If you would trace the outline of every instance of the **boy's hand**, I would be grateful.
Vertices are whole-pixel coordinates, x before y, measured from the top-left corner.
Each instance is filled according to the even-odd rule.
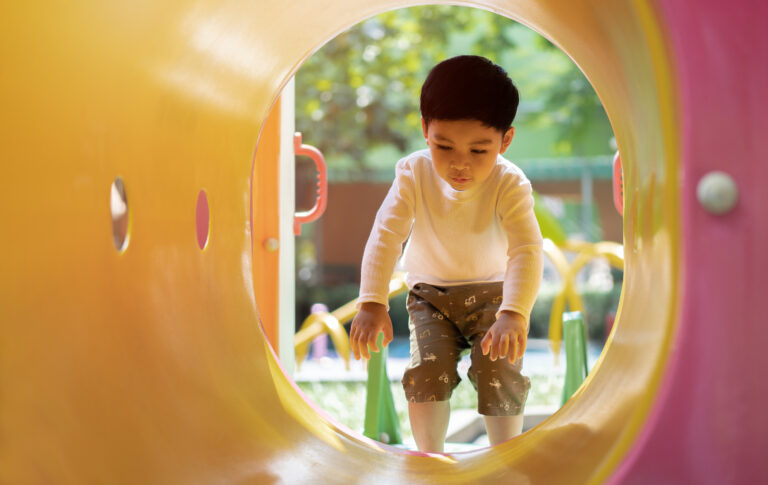
[[[485,335],[481,342],[481,348],[484,355],[488,355],[490,350],[490,359],[493,361],[500,357],[502,358],[506,357],[510,363],[513,363],[523,356],[527,343],[527,334],[525,321],[523,316],[513,311],[502,311],[498,318]]]
[[[366,359],[370,359],[369,346],[371,351],[378,352],[379,350],[377,343],[378,334],[383,332],[384,336],[383,341],[383,347],[385,347],[393,340],[393,332],[391,320],[388,313],[385,305],[373,302],[366,302],[361,305],[359,312],[352,322],[350,330],[350,346],[356,360],[359,360],[361,356]]]

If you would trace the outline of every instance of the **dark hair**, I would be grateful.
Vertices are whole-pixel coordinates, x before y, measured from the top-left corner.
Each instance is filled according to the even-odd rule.
[[[427,124],[433,119],[446,120],[477,119],[485,125],[496,129],[502,133],[506,132],[514,120],[519,102],[519,95],[517,89],[505,70],[484,57],[464,55],[444,60],[432,68],[422,87],[420,101],[421,114]]]

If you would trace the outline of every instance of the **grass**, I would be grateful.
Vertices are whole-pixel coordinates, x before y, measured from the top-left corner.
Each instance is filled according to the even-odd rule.
[[[317,381],[315,382],[298,382],[299,386],[310,399],[338,421],[353,430],[362,433],[364,422],[366,391],[366,383],[361,381]],[[561,398],[563,382],[562,373],[546,375],[531,375],[531,389],[526,406],[558,406]],[[477,409],[477,395],[471,383],[465,377],[454,391],[450,401],[452,409]],[[392,381],[391,385],[403,440],[412,439],[408,420],[407,403],[400,381]]]

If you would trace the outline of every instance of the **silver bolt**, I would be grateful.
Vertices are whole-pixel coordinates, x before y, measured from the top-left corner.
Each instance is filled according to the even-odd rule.
[[[266,240],[265,238],[263,245],[266,250],[270,252],[278,251],[279,247],[279,241],[275,238],[267,238]]]
[[[701,178],[697,186],[697,198],[704,209],[713,214],[723,214],[732,210],[738,202],[738,188],[735,182],[731,176],[724,172],[718,171],[714,171],[707,174]]]

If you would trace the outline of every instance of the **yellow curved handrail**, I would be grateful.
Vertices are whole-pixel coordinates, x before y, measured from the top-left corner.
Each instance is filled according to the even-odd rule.
[[[308,352],[311,341],[317,336],[327,332],[330,336],[339,355],[344,359],[346,367],[349,371],[349,359],[350,349],[348,336],[343,326],[335,316],[327,312],[320,312],[311,313],[303,322],[301,328],[295,336],[294,341],[297,367],[303,362]]]
[[[555,355],[559,355],[562,339],[562,316],[567,302],[571,311],[580,311],[585,314],[582,300],[576,289],[575,282],[576,277],[581,270],[588,262],[597,257],[603,257],[607,259],[610,265],[620,269],[624,268],[623,244],[607,241],[594,243],[572,240],[566,241],[559,247],[547,239],[544,245],[544,251],[555,267],[563,282],[563,286],[554,299],[550,313],[549,332],[550,346]],[[572,263],[568,263],[563,251],[576,252],[576,256]]]
[[[571,310],[584,312],[583,304],[580,296],[576,290],[574,282],[575,276],[571,276],[571,266],[568,262],[562,249],[549,240],[545,240],[544,248],[544,252],[553,264],[559,275],[563,284],[561,289],[553,300],[550,313],[549,326],[549,330],[550,346],[555,356],[559,355],[560,348],[562,340],[562,315],[565,310],[566,302]]]
[[[349,360],[350,354],[349,337],[343,326],[352,320],[358,311],[357,304],[357,298],[345,304],[332,312],[314,312],[303,321],[299,331],[295,335],[294,339],[296,366],[299,367],[306,357],[311,343],[316,337],[326,332],[330,335],[338,354],[343,358],[347,369],[350,367]],[[405,272],[396,272],[390,280],[388,298],[390,299],[408,290],[405,280]]]

